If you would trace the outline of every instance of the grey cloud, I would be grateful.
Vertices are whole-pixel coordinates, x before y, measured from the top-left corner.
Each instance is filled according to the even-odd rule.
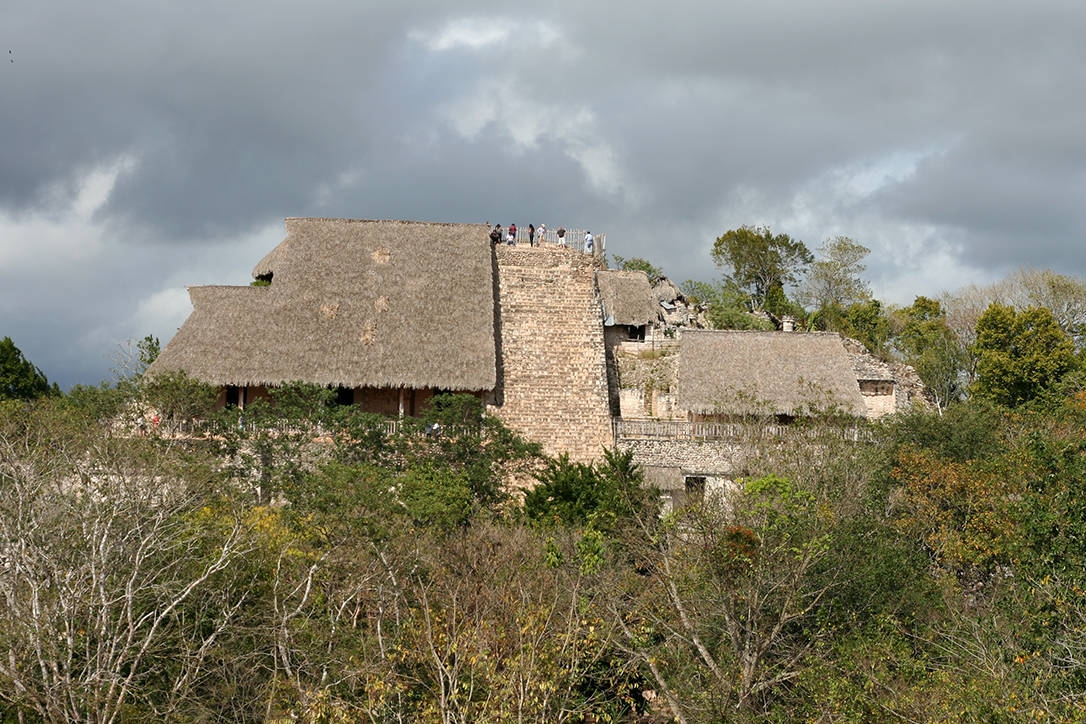
[[[0,336],[18,331],[46,371],[54,363],[67,382],[91,376],[101,363],[69,340],[124,333],[116,324],[152,293],[179,282],[170,276],[187,257],[193,284],[209,278],[217,245],[243,284],[254,259],[234,259],[242,237],[290,214],[585,225],[607,233],[611,252],[653,259],[675,278],[715,276],[707,253],[716,235],[744,223],[768,223],[815,246],[825,236],[849,233],[875,249],[871,276],[901,296],[930,283],[903,255],[935,255],[962,275],[998,273],[1017,264],[1056,265],[1063,273],[1086,273],[1083,251],[1086,95],[1086,7],[1056,1],[1009,7],[983,2],[880,2],[646,3],[480,0],[377,2],[159,4],[106,0],[93,4],[8,3],[0,17],[17,61],[0,71],[0,215],[17,231],[19,219],[64,218],[88,171],[126,159],[131,162],[94,218],[118,242],[80,274],[63,275],[63,288],[22,268],[0,268],[0,280],[20,294],[0,292]],[[849,181],[900,158],[922,157],[912,174]],[[492,27],[494,43],[428,45],[450,28],[467,35]]]

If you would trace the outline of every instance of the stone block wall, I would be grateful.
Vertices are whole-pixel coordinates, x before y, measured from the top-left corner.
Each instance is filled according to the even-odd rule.
[[[872,355],[861,342],[844,336],[842,342],[851,361],[865,399],[869,417],[877,417],[887,414],[906,411],[914,405],[919,405],[930,410],[934,408],[934,401],[914,369],[910,366],[895,362],[885,362]],[[886,386],[878,383],[892,384],[892,392],[887,391]],[[884,399],[871,399],[880,396]]]
[[[633,458],[636,463],[644,466],[676,468],[686,473],[710,476],[730,476],[742,460],[743,445],[737,442],[655,439],[636,439],[626,438],[617,441],[617,449],[624,452],[630,450],[634,453]]]
[[[541,247],[499,246],[495,248],[499,303],[496,317],[499,346],[498,385],[488,409],[527,438],[542,443],[548,454],[568,453],[573,461],[588,462],[601,458],[603,447],[611,448],[613,441],[602,315],[595,282],[598,259],[565,247],[545,245]]]
[[[681,507],[697,502],[709,494],[718,494],[734,483],[733,471],[741,453],[738,444],[724,441],[656,440],[618,439],[617,448],[622,451],[633,450],[634,460],[644,468],[646,484],[657,487],[661,494],[662,513],[667,514]],[[686,484],[690,478],[701,479],[703,487],[699,490]]]
[[[861,393],[863,397],[869,419],[875,419],[897,411],[896,386],[894,380],[866,380],[860,379],[859,384]]]
[[[644,390],[637,388],[619,389],[620,413],[620,417],[627,419],[647,418],[651,416],[650,411],[646,407]]]

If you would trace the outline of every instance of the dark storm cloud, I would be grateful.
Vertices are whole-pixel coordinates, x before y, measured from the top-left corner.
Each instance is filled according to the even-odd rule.
[[[1086,273],[1081,241],[1086,221],[1086,92],[1086,7],[1054,2],[1007,7],[980,2],[748,2],[744,3],[490,2],[155,3],[107,0],[93,4],[9,2],[0,12],[0,32],[16,59],[0,76],[0,336],[17,331],[64,382],[96,380],[105,349],[89,362],[90,349],[110,337],[141,336],[148,325],[166,335],[184,314],[184,283],[246,282],[248,270],[282,235],[282,217],[308,215],[587,226],[607,233],[610,252],[651,258],[676,279],[714,277],[708,253],[715,236],[744,223],[765,223],[816,246],[826,236],[850,234],[874,250],[868,266],[877,292],[901,302],[944,285],[994,277],[1019,264],[1054,265],[1063,273]]]
[[[126,155],[136,158],[134,170],[122,178],[105,212],[119,214],[178,238],[204,234],[210,229],[235,229],[305,198],[318,183],[362,153],[373,135],[374,118],[382,114],[374,88],[391,44],[402,43],[402,33],[386,31],[397,24],[396,10],[333,8],[334,18],[298,8],[248,5],[184,4],[182,13],[143,3],[105,3],[70,6],[24,18],[20,24],[26,71],[12,79],[0,118],[9,135],[0,147],[2,203],[10,208],[25,208],[41,202],[59,184],[70,184],[81,170]]]

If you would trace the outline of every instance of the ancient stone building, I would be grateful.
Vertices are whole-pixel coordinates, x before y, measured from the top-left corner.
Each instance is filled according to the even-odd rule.
[[[875,416],[899,409],[922,394],[922,388],[902,383],[902,371],[883,364],[838,335],[773,332],[720,332],[695,329],[702,321],[669,280],[650,282],[644,273],[605,270],[602,255],[555,243],[494,247],[486,225],[293,218],[286,220],[287,238],[256,265],[252,276],[264,286],[189,288],[194,311],[148,372],[177,368],[222,388],[219,403],[243,407],[272,386],[298,380],[337,388],[341,402],[389,415],[421,415],[436,391],[465,391],[481,397],[490,412],[553,455],[567,452],[574,461],[596,461],[606,447],[631,449],[652,474],[678,491],[729,475],[736,437],[725,432],[736,416],[764,415],[778,426],[803,410],[829,404],[856,417]]]
[[[435,391],[469,392],[482,397],[489,410],[553,454],[568,452],[574,460],[592,461],[613,444],[602,321],[595,278],[602,257],[557,244],[492,247],[484,225],[293,218],[286,220],[287,238],[255,266],[253,277],[267,286],[189,288],[194,311],[148,372],[177,368],[222,388],[220,403],[239,405],[267,394],[267,387],[297,380],[338,388],[340,399],[388,415],[417,415],[424,411]]]

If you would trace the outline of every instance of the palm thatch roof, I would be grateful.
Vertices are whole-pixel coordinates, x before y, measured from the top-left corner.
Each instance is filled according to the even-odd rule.
[[[676,303],[677,300],[685,302],[686,298],[680,287],[673,282],[666,276],[660,276],[653,282],[652,287],[653,294],[659,302],[666,302],[672,304]]]
[[[601,298],[605,326],[620,325],[641,326],[649,324],[657,318],[657,302],[646,273],[642,271],[626,270],[602,270],[597,273],[597,283]]]
[[[148,372],[178,368],[213,385],[272,385],[298,380],[330,386],[436,388],[467,390],[494,389],[496,377],[496,349],[494,327],[495,290],[488,227],[481,225],[385,221],[287,218],[287,238],[255,267],[253,277],[271,277],[270,287],[190,287],[193,312]]]
[[[866,408],[841,337],[835,333],[793,333],[750,331],[714,331],[686,329],[682,331],[678,374],[678,406],[697,414],[752,413],[791,414],[806,407],[833,404],[841,411],[859,416],[865,414]]]

